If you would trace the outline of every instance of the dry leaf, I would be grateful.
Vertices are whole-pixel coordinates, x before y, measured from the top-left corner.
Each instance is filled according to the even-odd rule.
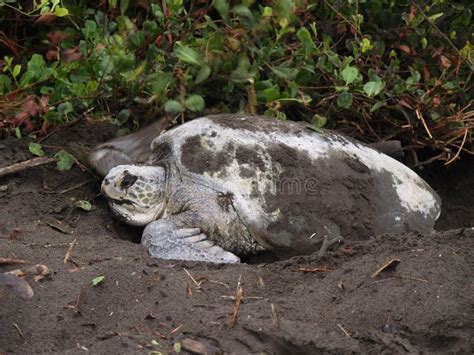
[[[39,24],[49,24],[56,20],[57,16],[51,13],[46,13],[37,18],[37,19],[34,23],[34,25]]]
[[[46,95],[42,95],[39,100],[39,106],[41,110],[40,114],[45,114],[49,111],[48,102],[49,102],[50,96]]]
[[[413,50],[412,52],[412,49],[406,45],[399,45],[399,47],[398,48],[403,52],[409,55],[415,54]]]
[[[34,96],[30,96],[23,102],[22,106],[22,110],[27,113],[31,116],[33,117],[37,116],[40,111],[40,107],[38,105],[36,101],[36,97]]]
[[[423,68],[423,79],[426,84],[430,79],[430,73],[428,67],[425,65]]]
[[[451,67],[452,63],[451,62],[446,56],[442,55],[440,55],[439,60],[440,58],[440,62],[443,68],[447,69],[447,68]]]
[[[66,64],[73,63],[71,62],[77,61],[81,59],[82,55],[80,52],[79,47],[74,47],[76,48],[67,49],[61,52],[61,61]]]
[[[58,57],[58,52],[55,50],[49,50],[46,54],[46,59],[49,61],[56,61]]]
[[[63,40],[69,37],[69,34],[65,32],[59,31],[52,31],[54,32],[49,32],[47,35],[48,38],[51,43],[51,47],[55,47]]]

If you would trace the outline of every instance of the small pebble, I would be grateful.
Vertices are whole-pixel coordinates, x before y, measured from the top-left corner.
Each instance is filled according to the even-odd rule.
[[[393,326],[391,324],[385,323],[382,327],[382,332],[387,333],[392,333],[393,331]]]

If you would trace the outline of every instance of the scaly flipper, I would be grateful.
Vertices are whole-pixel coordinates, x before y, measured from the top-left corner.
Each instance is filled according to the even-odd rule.
[[[148,250],[151,256],[164,259],[204,261],[215,263],[239,263],[240,259],[235,255],[225,250],[208,240],[206,235],[201,232],[199,228],[187,228],[177,229],[172,222],[165,220],[159,220],[148,224],[143,233],[142,239],[142,243]]]
[[[166,120],[159,120],[154,123],[144,128],[137,132],[121,137],[112,140],[96,147],[89,155],[89,161],[92,166],[101,176],[105,176],[112,168],[119,165],[138,164],[145,163],[151,154],[151,142],[166,128],[168,124]]]

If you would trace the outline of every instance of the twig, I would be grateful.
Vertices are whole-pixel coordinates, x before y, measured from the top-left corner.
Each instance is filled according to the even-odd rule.
[[[180,330],[183,326],[183,324],[181,324],[178,326],[170,332],[170,336],[171,335],[175,333]]]
[[[277,315],[275,307],[273,303],[271,303],[272,320],[274,326],[278,326],[278,315]]]
[[[379,283],[384,282],[390,279],[392,277],[387,277],[387,278],[376,281],[373,282],[365,285],[364,285],[357,287],[361,289],[364,288],[369,287]]]
[[[462,142],[457,152],[453,158],[444,163],[444,165],[448,165],[452,163],[454,161],[459,157],[460,153],[461,152],[466,141],[467,136],[469,131],[469,129],[466,129],[465,132]]]
[[[428,283],[429,281],[424,279],[411,277],[404,276],[398,275],[392,275],[391,277],[403,279],[417,281]]]
[[[261,300],[265,299],[263,297],[255,296],[245,296],[247,297],[242,297],[242,301],[247,300],[253,299],[254,300]],[[222,295],[221,298],[225,299],[236,300],[236,296],[228,295]]]
[[[343,333],[349,338],[351,338],[351,334],[346,330],[339,324],[336,325],[343,331]]]
[[[228,289],[230,288],[230,286],[222,282],[217,281],[213,280],[208,280],[209,282],[221,285]]]
[[[76,245],[77,243],[77,239],[75,238],[72,242],[66,253],[64,258],[63,261],[64,264],[68,264],[67,263],[72,253],[73,249]]]
[[[26,264],[31,263],[25,260],[19,259],[15,259],[0,257],[0,265],[4,265],[21,264]]]
[[[297,270],[304,273],[314,273],[325,272],[329,272],[333,270],[331,269],[318,267],[316,268],[305,268],[301,267]]]
[[[19,326],[15,323],[13,323],[14,328],[15,328],[21,337],[21,338],[25,339],[25,337],[22,331]]]
[[[39,157],[18,163],[13,164],[5,167],[0,168],[0,176],[2,176],[13,173],[25,170],[34,167],[51,163],[56,162],[56,158],[46,157]]]
[[[63,194],[74,190],[83,186],[87,184],[96,181],[91,179],[77,184],[72,186],[72,187],[65,189],[59,192],[61,193],[59,194]]]
[[[243,296],[243,289],[239,284],[238,292],[237,290],[236,299],[233,308],[233,312],[231,320],[229,325],[232,329],[234,327],[237,320],[238,314],[238,313]],[[239,283],[240,285],[240,280]]]
[[[195,279],[188,271],[186,268],[183,268],[183,269],[191,280],[193,281],[197,288],[198,288],[202,287],[200,285]]]
[[[427,125],[419,109],[416,109],[415,112],[417,117],[422,123],[430,139],[433,139],[433,137],[430,131],[429,130]]]

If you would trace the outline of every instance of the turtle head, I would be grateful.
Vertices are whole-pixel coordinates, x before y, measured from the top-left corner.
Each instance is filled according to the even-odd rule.
[[[101,189],[103,194],[108,200],[111,210],[116,217],[128,224],[136,226],[143,226],[159,218],[163,213],[166,207],[165,185],[166,187],[164,168],[154,166],[120,165],[111,169],[103,181]]]

